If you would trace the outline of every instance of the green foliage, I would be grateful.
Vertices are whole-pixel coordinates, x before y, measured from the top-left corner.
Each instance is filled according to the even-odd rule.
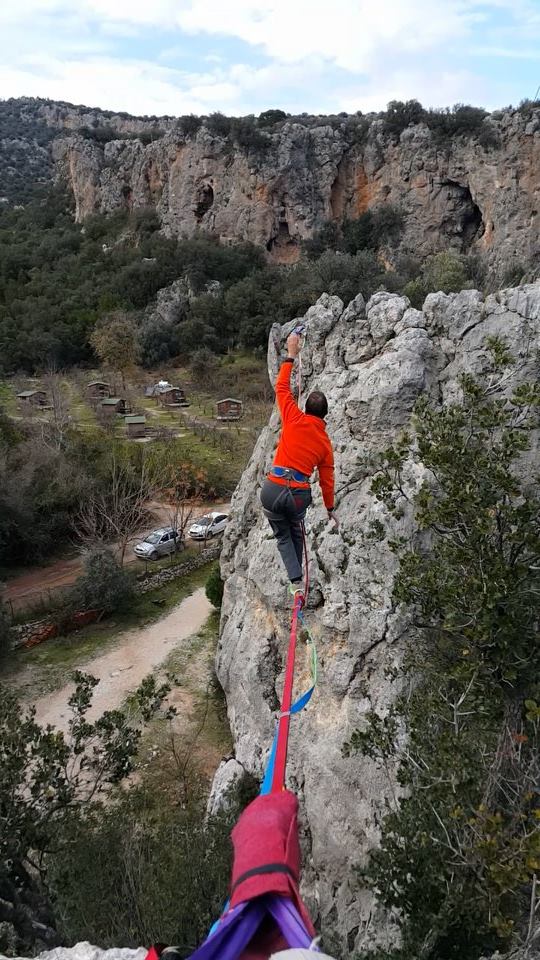
[[[216,609],[220,608],[222,604],[224,587],[224,583],[221,576],[219,567],[217,563],[213,568],[207,580],[205,590],[207,597]]]
[[[441,291],[445,293],[457,292],[467,287],[469,283],[465,260],[457,254],[452,252],[442,252],[427,258],[422,271],[423,280],[428,292],[435,291]]]
[[[413,99],[406,102],[396,101],[392,101],[388,104],[386,113],[383,118],[383,127],[385,131],[392,136],[398,138],[402,131],[411,125],[418,124],[424,120],[426,112],[422,106],[417,100]]]
[[[329,221],[315,234],[313,238],[305,242],[305,248],[307,255],[310,259],[317,259],[327,250],[339,251],[353,255],[362,250],[377,250],[384,244],[398,237],[403,227],[403,217],[399,210],[389,204],[384,204],[367,211],[359,217],[353,220],[347,219],[340,225],[334,221]]]
[[[202,124],[202,118],[191,114],[182,116],[178,119],[177,124],[179,128],[185,136],[191,138],[195,137]]]
[[[202,941],[221,910],[227,893],[231,857],[228,822],[223,819],[205,821],[203,803],[193,801],[187,806],[174,803],[175,783],[170,783],[162,801],[152,794],[151,785],[132,790],[92,816],[73,822],[66,834],[61,855],[49,858],[50,880],[62,934],[68,942],[87,940],[110,948],[119,944],[135,947],[141,943],[165,942],[179,945],[183,956],[188,956]]]
[[[234,142],[246,152],[260,153],[265,151],[270,146],[271,142],[270,138],[265,134],[261,132],[253,115],[245,117],[236,118],[231,121],[231,134]]]
[[[1,184],[0,193],[11,203],[24,203],[30,200],[37,184],[49,181],[52,177],[52,159],[50,153],[50,145],[55,136],[55,130],[42,119],[36,117],[22,107],[19,100],[0,100],[0,180]]]
[[[134,585],[132,577],[118,562],[110,550],[98,547],[90,551],[84,558],[84,571],[75,584],[70,594],[69,600],[70,606],[78,610],[91,610],[96,609],[108,614],[118,611],[124,611],[129,608],[134,596]]]
[[[540,809],[535,785],[540,775],[540,715],[536,706],[540,689],[537,599],[540,587],[540,497],[521,466],[539,424],[540,394],[537,383],[508,390],[510,357],[504,341],[493,337],[488,343],[493,362],[484,382],[462,376],[463,400],[440,408],[421,400],[414,418],[414,440],[406,435],[386,453],[372,490],[391,512],[400,512],[408,496],[405,463],[416,454],[429,473],[412,502],[424,545],[418,547],[399,540],[390,544],[401,559],[394,590],[395,599],[412,610],[414,634],[404,664],[405,690],[385,717],[371,713],[364,728],[355,732],[346,747],[348,753],[359,751],[396,771],[401,794],[382,821],[381,849],[375,850],[363,879],[380,894],[386,905],[399,910],[403,946],[394,953],[403,960],[469,958],[524,942],[523,919],[528,912],[534,876],[540,866]]]
[[[228,137],[231,131],[231,118],[227,117],[220,112],[215,112],[206,117],[205,124],[207,128],[213,135],[224,138]]]
[[[141,734],[141,723],[129,722],[121,711],[109,711],[93,722],[88,719],[93,689],[98,681],[93,677],[77,672],[74,676],[76,687],[69,701],[68,734],[36,724],[34,708],[23,709],[9,689],[2,685],[0,692],[0,808],[2,812],[2,829],[0,833],[0,881],[4,893],[16,888],[18,898],[24,891],[35,905],[42,890],[47,856],[62,849],[64,831],[69,829],[71,823],[100,809],[98,798],[114,784],[122,782],[133,769]],[[138,691],[139,702],[147,717],[156,714],[171,686],[152,682]],[[27,951],[34,945],[28,935],[26,913],[14,911],[11,919],[16,942],[12,947]]]
[[[71,522],[78,505],[88,486],[88,476],[79,457],[79,448],[75,445],[65,449],[49,444],[45,438],[30,434],[12,446],[0,445],[0,561],[13,563],[39,559],[48,553],[71,532]]]
[[[260,127],[271,127],[278,123],[285,121],[289,115],[284,110],[278,109],[269,109],[261,113],[258,118],[258,123]]]
[[[121,372],[122,376],[133,368],[138,358],[138,346],[136,332],[130,318],[121,311],[117,311],[105,317],[95,328],[90,337],[90,341],[96,354],[103,363],[114,371]]]
[[[485,110],[465,104],[457,104],[451,108],[425,110],[416,99],[405,102],[393,101],[388,104],[387,111],[382,117],[384,131],[396,140],[407,127],[421,123],[429,127],[438,143],[448,147],[456,137],[475,137],[485,149],[500,146],[500,138],[495,128],[484,122],[488,116]]]

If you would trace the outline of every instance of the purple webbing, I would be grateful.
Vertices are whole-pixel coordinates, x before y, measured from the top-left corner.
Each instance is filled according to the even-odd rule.
[[[252,940],[265,916],[270,913],[290,948],[308,948],[311,943],[311,938],[296,907],[289,899],[271,894],[240,904],[223,917],[214,933],[191,955],[190,960],[236,960]]]

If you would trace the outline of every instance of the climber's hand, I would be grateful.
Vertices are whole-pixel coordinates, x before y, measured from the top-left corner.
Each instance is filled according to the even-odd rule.
[[[333,522],[333,526],[335,531],[339,531],[339,521],[337,517],[333,511],[328,511],[328,518],[330,522]]]
[[[288,355],[290,358],[294,358],[298,355],[300,348],[300,338],[296,333],[291,333],[287,339],[287,345]]]

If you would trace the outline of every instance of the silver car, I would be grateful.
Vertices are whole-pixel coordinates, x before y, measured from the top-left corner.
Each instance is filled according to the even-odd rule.
[[[223,532],[228,520],[228,515],[218,512],[213,512],[196,519],[189,529],[189,535],[192,539],[201,540],[205,540]]]
[[[182,549],[183,545],[181,538],[176,530],[172,526],[155,530],[149,534],[144,540],[136,544],[134,548],[135,555],[141,559],[148,560],[157,560],[161,557],[173,553],[177,550]]]

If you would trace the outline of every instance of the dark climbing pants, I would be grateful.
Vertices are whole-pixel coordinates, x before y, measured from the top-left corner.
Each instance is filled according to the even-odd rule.
[[[302,525],[307,509],[311,503],[311,490],[286,486],[266,479],[262,488],[260,497],[264,512],[276,538],[278,548],[290,581],[299,581],[302,577],[302,565],[303,543]]]

